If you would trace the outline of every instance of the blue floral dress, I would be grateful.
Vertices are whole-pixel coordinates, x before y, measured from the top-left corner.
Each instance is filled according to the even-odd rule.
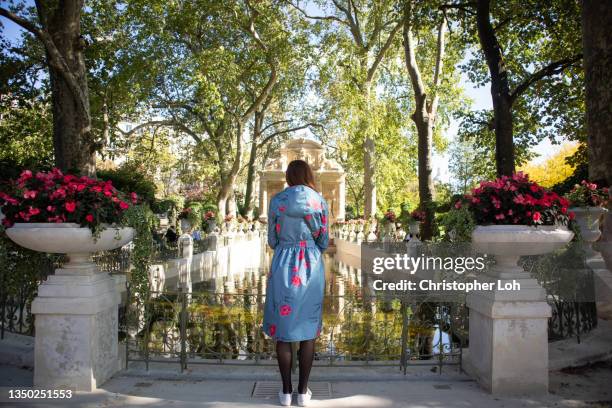
[[[322,252],[327,248],[329,239],[328,230],[328,206],[320,194],[307,186],[299,185],[286,188],[271,199],[268,215],[268,244],[274,251],[268,279],[264,312],[263,328],[266,334],[278,341],[293,342],[314,339],[320,334],[322,322],[322,309],[325,280]]]

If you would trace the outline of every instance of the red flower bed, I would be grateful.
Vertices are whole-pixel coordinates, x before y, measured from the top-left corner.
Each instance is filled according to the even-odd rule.
[[[99,228],[101,224],[116,224],[120,222],[125,211],[138,200],[136,193],[131,193],[129,200],[113,187],[111,181],[102,181],[83,176],[64,174],[58,169],[54,169],[48,172],[39,172],[34,175],[30,170],[23,171],[18,179],[10,182],[5,190],[0,192],[0,204],[5,217],[2,222],[4,226],[10,227],[15,223],[76,223],[84,227],[88,227],[94,231]]]
[[[476,223],[480,225],[497,224],[524,225],[552,225],[559,224],[566,225],[574,216],[573,212],[568,212],[569,200],[540,186],[536,183],[529,180],[528,176],[519,172],[510,177],[504,176],[493,181],[481,182],[479,186],[473,189],[471,195],[466,196],[464,200],[456,202],[455,207],[459,208],[463,205],[468,205],[475,219]]]

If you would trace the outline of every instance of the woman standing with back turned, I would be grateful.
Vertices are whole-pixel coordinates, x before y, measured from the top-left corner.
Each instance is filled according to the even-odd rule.
[[[276,341],[276,353],[283,386],[279,393],[280,405],[289,406],[292,398],[291,367],[292,359],[291,342],[299,342],[299,368],[298,405],[307,406],[312,394],[307,385],[314,356],[315,342],[321,331],[322,319],[322,306],[325,282],[323,258],[322,254],[328,245],[328,205],[316,190],[312,171],[306,161],[296,160],[289,163],[286,173],[288,187],[272,198],[268,214],[268,244],[274,251],[267,285],[263,327],[265,332]]]

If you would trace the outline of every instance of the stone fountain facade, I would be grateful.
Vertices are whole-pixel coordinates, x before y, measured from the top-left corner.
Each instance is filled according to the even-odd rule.
[[[300,138],[291,140],[282,147],[276,156],[266,163],[263,170],[259,172],[259,207],[262,221],[267,218],[268,206],[272,197],[286,187],[285,172],[288,164],[292,161],[298,159],[305,160],[311,167],[314,173],[316,186],[327,202],[329,207],[330,217],[332,223],[338,220],[345,220],[345,175],[341,166],[334,160],[326,158],[324,147],[319,143],[310,139]]]

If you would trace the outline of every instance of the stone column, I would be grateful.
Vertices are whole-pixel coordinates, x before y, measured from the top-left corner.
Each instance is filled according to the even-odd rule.
[[[338,187],[338,213],[337,220],[344,220],[345,218],[345,210],[346,202],[345,204],[346,199],[345,194],[346,196],[346,191],[345,176],[343,175],[340,180]]]
[[[262,174],[260,177],[259,206],[259,217],[262,219],[267,219],[268,208],[267,207],[268,203],[267,190],[267,182]]]
[[[35,354],[34,387],[48,389],[71,388],[81,391],[93,391],[121,368],[118,353],[118,306],[121,297],[116,289],[116,281],[107,273],[102,273],[88,256],[72,255],[70,263],[59,269],[38,287],[38,296],[33,300],[31,310],[35,317]]]

